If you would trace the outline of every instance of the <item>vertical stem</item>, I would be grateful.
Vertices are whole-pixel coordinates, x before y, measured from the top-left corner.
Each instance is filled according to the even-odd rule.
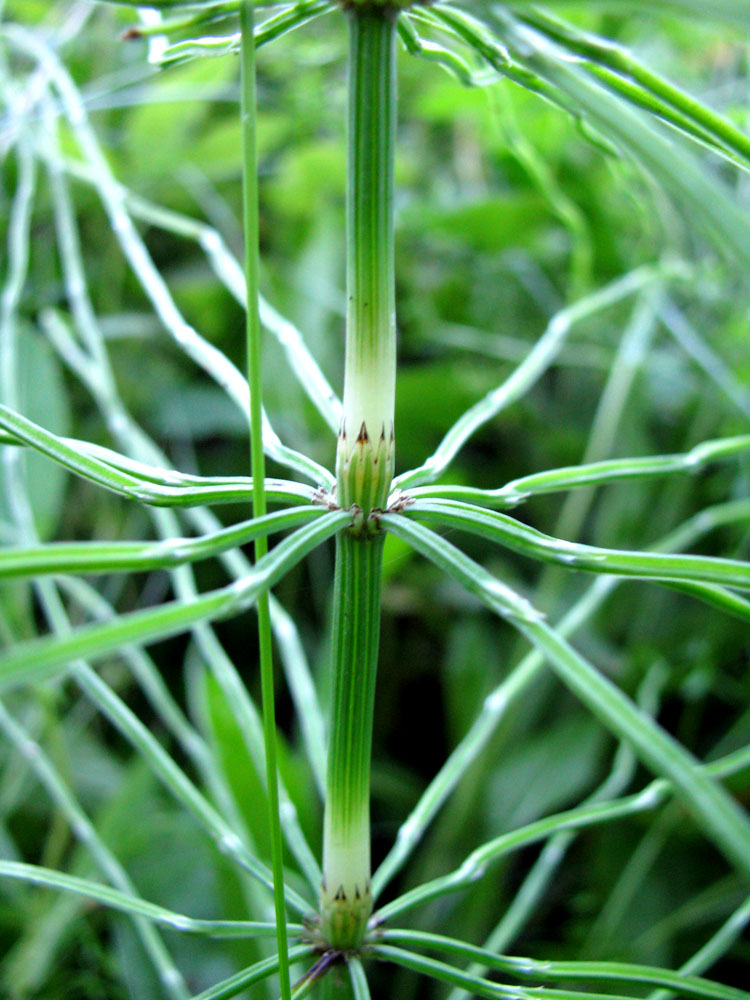
[[[266,514],[266,502],[264,490],[265,472],[262,432],[261,335],[258,305],[259,283],[258,249],[259,233],[256,128],[256,86],[253,0],[243,0],[240,8],[242,81],[241,109],[243,157],[243,213],[245,244],[246,318],[248,377],[250,393],[251,465],[253,484],[253,510],[256,517]],[[291,992],[283,882],[283,848],[279,814],[272,645],[268,594],[264,593],[257,602],[267,788],[272,847],[272,865],[280,982],[282,1000],[290,1000]],[[263,537],[255,541],[255,556],[256,562],[267,553],[267,539]]]
[[[359,537],[350,530],[337,536],[332,653],[334,678],[325,810],[322,906],[323,934],[329,944],[341,950],[351,949],[360,943],[371,908],[370,877],[370,763],[376,674],[379,639],[382,560],[384,534]]]
[[[389,7],[357,6],[348,9],[349,39],[347,205],[347,290],[348,294],[344,410],[337,457],[337,487],[340,505],[346,508],[357,505],[366,519],[372,509],[386,507],[393,469],[393,430],[396,360],[393,194],[396,109],[395,10]]]
[[[347,204],[347,315],[344,410],[337,456],[337,489],[339,505],[355,512],[353,527],[337,537],[332,646],[333,672],[332,718],[327,771],[320,932],[329,946],[341,951],[356,949],[362,940],[371,908],[370,817],[370,762],[380,620],[383,539],[374,511],[386,509],[393,471],[393,430],[396,360],[393,196],[396,102],[395,29],[397,9],[367,3],[348,8],[349,38]]]

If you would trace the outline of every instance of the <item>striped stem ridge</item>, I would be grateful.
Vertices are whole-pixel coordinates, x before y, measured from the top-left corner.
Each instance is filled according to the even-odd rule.
[[[393,433],[396,363],[394,242],[393,202],[396,101],[395,29],[396,9],[385,6],[355,6],[347,11],[349,26],[347,241],[347,291],[348,295],[343,413],[337,453],[337,501],[342,508],[358,508],[364,525],[372,511],[386,508],[393,471],[394,449]]]
[[[332,720],[327,773],[324,830],[323,878],[321,905],[323,938],[331,946],[343,952],[355,948],[361,941],[371,909],[370,872],[370,763],[376,674],[379,641],[382,558],[385,534],[359,536],[350,530],[339,534],[337,540],[332,640],[333,672]]]
[[[337,503],[354,514],[351,527],[337,536],[332,637],[332,713],[326,786],[320,932],[327,946],[343,953],[356,950],[363,938],[371,909],[370,814],[370,763],[379,636],[384,535],[376,515],[386,509],[393,472],[394,446],[393,432],[396,360],[393,191],[396,97],[395,36],[396,9],[388,6],[352,6],[348,9],[349,47],[347,234],[347,285],[348,297],[343,415],[337,455]]]

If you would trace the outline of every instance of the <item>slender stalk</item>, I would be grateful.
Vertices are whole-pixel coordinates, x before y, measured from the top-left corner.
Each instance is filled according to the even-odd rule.
[[[369,793],[373,712],[379,636],[383,541],[375,511],[386,509],[393,471],[393,428],[396,364],[393,187],[396,87],[395,52],[396,8],[353,4],[348,11],[349,39],[347,203],[347,279],[348,301],[343,414],[337,456],[337,503],[355,513],[352,527],[337,537],[332,644],[333,678],[332,715],[327,771],[321,904],[321,934],[328,946],[341,952],[355,949],[362,940],[371,907]]]
[[[395,43],[395,11],[389,7],[352,7],[348,12],[349,27],[347,241],[347,330],[343,414],[337,456],[337,490],[340,505],[348,509],[356,504],[366,519],[371,509],[386,507],[393,469],[393,429],[396,367],[393,191],[396,102]]]
[[[337,536],[336,567],[332,650],[334,678],[324,826],[323,892],[321,904],[324,936],[331,945],[344,951],[360,942],[371,907],[370,866],[369,775],[379,631],[382,558],[384,534],[369,538],[359,538],[350,531]]]
[[[253,478],[253,507],[255,518],[266,514],[266,499],[263,487],[265,468],[262,431],[261,332],[258,304],[259,278],[258,255],[259,231],[258,208],[257,155],[255,123],[256,96],[253,0],[244,0],[240,8],[242,67],[243,204],[244,218],[246,294],[246,320],[251,441],[251,470]],[[273,881],[280,982],[282,1000],[289,1000],[291,993],[283,877],[283,846],[279,810],[279,794],[277,768],[272,643],[268,591],[259,596],[257,604],[267,790],[271,836]],[[267,539],[260,535],[255,541],[256,563],[268,553]]]

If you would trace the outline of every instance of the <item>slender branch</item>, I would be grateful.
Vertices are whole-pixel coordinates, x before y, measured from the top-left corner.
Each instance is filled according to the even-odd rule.
[[[37,576],[48,574],[129,572],[174,567],[191,562],[209,558],[259,537],[305,524],[327,514],[322,507],[304,507],[268,514],[199,538],[172,538],[160,541],[134,541],[55,543],[0,549],[0,578]]]
[[[79,895],[116,910],[184,934],[206,936],[216,938],[267,938],[276,936],[275,923],[261,922],[196,919],[167,909],[137,896],[132,889],[128,892],[86,879],[73,876],[45,867],[18,862],[0,860],[0,878],[14,879],[41,887]],[[288,928],[291,935],[302,935],[303,927],[299,924],[290,924]]]
[[[442,500],[459,500],[498,508],[513,507],[535,495],[565,491],[581,487],[609,485],[623,480],[644,479],[676,473],[696,473],[710,464],[744,456],[750,449],[750,434],[703,442],[684,453],[630,458],[617,458],[546,470],[516,479],[497,489],[484,490],[467,486],[435,485],[410,489],[409,494],[413,499],[434,498]]]
[[[532,605],[443,538],[402,516],[387,514],[383,518],[384,525],[441,568],[498,615],[506,619],[544,654],[549,664],[563,682],[600,720],[610,731],[632,746],[639,758],[655,773],[668,778],[674,785],[678,796],[697,824],[744,877],[750,876],[750,821],[747,815],[724,789],[708,777],[691,754],[663,729],[635,706],[625,694],[571,647],[544,619]]]
[[[250,607],[260,593],[269,589],[291,568],[315,547],[336,533],[350,519],[347,513],[334,512],[302,528],[282,542],[256,565],[254,572],[247,577],[218,590],[207,592],[191,600],[178,600],[156,607],[124,614],[109,622],[81,627],[65,637],[48,636],[27,640],[0,656],[0,688],[25,686],[39,680],[51,677],[62,671],[70,660],[77,657],[95,657],[115,652],[124,645],[152,641],[179,634],[199,622],[225,618]]]
[[[155,467],[91,443],[59,437],[10,408],[0,403],[0,426],[13,435],[9,443],[27,445],[73,472],[114,492],[149,505],[159,507],[204,505],[210,503],[227,503],[252,499],[253,480],[248,477],[200,477]],[[312,487],[286,480],[268,479],[263,482],[268,502],[301,503],[314,501],[318,493]]]
[[[480,961],[489,968],[509,974],[515,978],[547,981],[584,980],[608,981],[618,983],[637,983],[652,986],[677,987],[684,997],[709,998],[716,1000],[750,1000],[750,993],[707,980],[655,967],[628,963],[536,960],[524,957],[509,957],[441,935],[417,931],[386,929],[379,934],[380,940],[406,947],[417,947],[439,952],[463,960]]]
[[[263,485],[265,477],[265,460],[263,442],[261,330],[258,308],[259,282],[259,259],[258,176],[256,126],[256,80],[253,0],[244,0],[240,8],[241,44],[241,112],[243,147],[243,210],[245,249],[246,321],[251,449],[251,470],[254,484],[253,505],[255,517],[262,518],[266,513],[266,500]],[[291,994],[284,892],[283,841],[280,823],[272,641],[268,590],[257,598],[258,629],[269,824],[270,828],[274,899],[281,993],[282,1000],[290,1000]],[[266,535],[257,536],[254,544],[256,564],[266,556],[268,547]]]
[[[574,543],[548,535],[525,525],[504,513],[492,511],[455,501],[423,500],[409,506],[407,513],[421,521],[433,522],[483,537],[530,557],[588,572],[620,575],[663,583],[716,584],[744,590],[750,589],[750,563],[721,557],[619,550]],[[750,504],[746,504],[746,513],[750,517]]]

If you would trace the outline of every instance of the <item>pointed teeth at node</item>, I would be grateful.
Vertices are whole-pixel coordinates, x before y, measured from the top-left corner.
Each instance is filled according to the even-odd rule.
[[[369,442],[369,438],[365,422],[363,421],[361,425],[359,433],[357,439],[357,443],[365,444]]]

